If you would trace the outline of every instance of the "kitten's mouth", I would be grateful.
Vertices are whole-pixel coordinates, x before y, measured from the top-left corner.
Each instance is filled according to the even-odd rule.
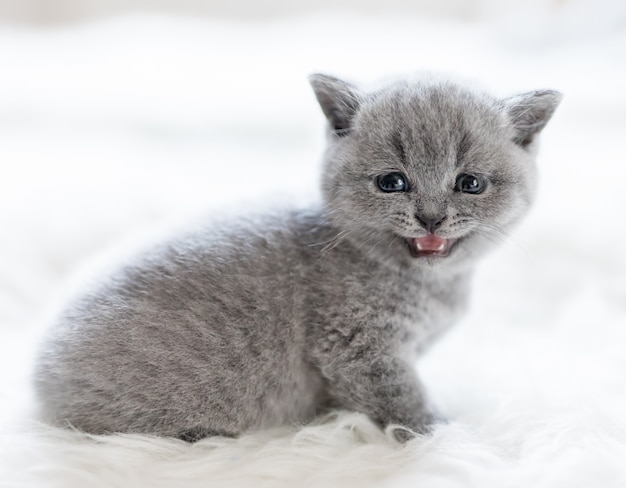
[[[423,237],[410,238],[406,240],[410,250],[411,254],[414,258],[425,257],[445,257],[449,255],[450,251],[455,243],[457,239],[449,239],[431,234],[430,235]]]

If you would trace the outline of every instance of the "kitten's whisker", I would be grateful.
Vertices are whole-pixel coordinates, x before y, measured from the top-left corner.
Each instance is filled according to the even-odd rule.
[[[372,241],[378,237],[380,235],[377,233],[372,233],[363,240],[361,241],[357,247],[358,250],[361,250],[372,243]],[[375,249],[380,243],[386,240],[387,240],[387,236],[382,236],[370,247],[370,251]]]
[[[387,248],[389,245],[389,240],[385,237],[387,236],[383,236],[382,238],[377,241],[374,245],[372,245],[370,249],[371,251],[375,249],[381,242],[386,241],[388,242]]]
[[[506,244],[510,243],[514,245],[517,250],[527,257],[531,254],[528,248],[512,234],[506,230],[492,224],[491,223],[481,222],[480,227],[476,229],[477,233],[493,242],[497,244]]]
[[[327,240],[314,243],[308,245],[309,247],[313,247],[327,244],[335,242],[338,239],[344,234],[348,233],[348,231],[346,230],[342,230],[344,231],[341,231],[331,238]]]
[[[320,251],[320,255],[323,256],[325,255],[335,248],[343,241],[346,239],[350,232],[349,230],[340,231],[334,238],[319,244],[326,244]]]

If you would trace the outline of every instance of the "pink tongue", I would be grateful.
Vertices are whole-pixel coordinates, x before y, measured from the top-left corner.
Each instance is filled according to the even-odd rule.
[[[447,239],[437,236],[433,235],[429,235],[425,237],[413,238],[413,243],[414,247],[417,251],[426,252],[441,252],[445,251],[447,244]]]

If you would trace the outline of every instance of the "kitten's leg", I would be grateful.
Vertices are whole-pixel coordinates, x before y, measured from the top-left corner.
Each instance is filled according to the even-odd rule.
[[[383,427],[392,424],[398,424],[408,428],[417,433],[428,433],[435,419],[426,404],[426,399],[414,368],[398,358],[389,356],[365,357],[360,355],[338,365],[337,361],[326,363],[330,365],[322,369],[322,373],[327,378],[329,394],[344,407],[365,413]],[[412,437],[407,431],[395,430],[396,437],[402,441]]]

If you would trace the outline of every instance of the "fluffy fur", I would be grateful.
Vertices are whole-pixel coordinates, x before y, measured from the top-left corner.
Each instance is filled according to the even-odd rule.
[[[477,260],[524,215],[533,197],[536,138],[561,99],[557,91],[539,91],[499,100],[452,83],[429,79],[397,83],[368,94],[334,77],[315,75],[310,80],[330,126],[322,183],[324,200],[320,208],[243,218],[226,226],[204,225],[152,248],[93,285],[72,303],[51,330],[37,365],[36,388],[47,418],[92,433],[132,432],[172,436],[193,440],[215,434],[236,435],[246,431],[309,421],[319,412],[335,405],[361,412],[383,427],[399,424],[415,432],[427,432],[434,419],[413,366],[416,356],[455,321],[466,305],[471,275]],[[409,250],[411,240],[429,235],[429,230],[453,242],[449,256],[417,257]],[[488,183],[482,194],[469,194],[455,190],[455,179],[462,173],[481,175]],[[384,193],[376,185],[380,176],[400,171],[409,181],[408,191]]]

